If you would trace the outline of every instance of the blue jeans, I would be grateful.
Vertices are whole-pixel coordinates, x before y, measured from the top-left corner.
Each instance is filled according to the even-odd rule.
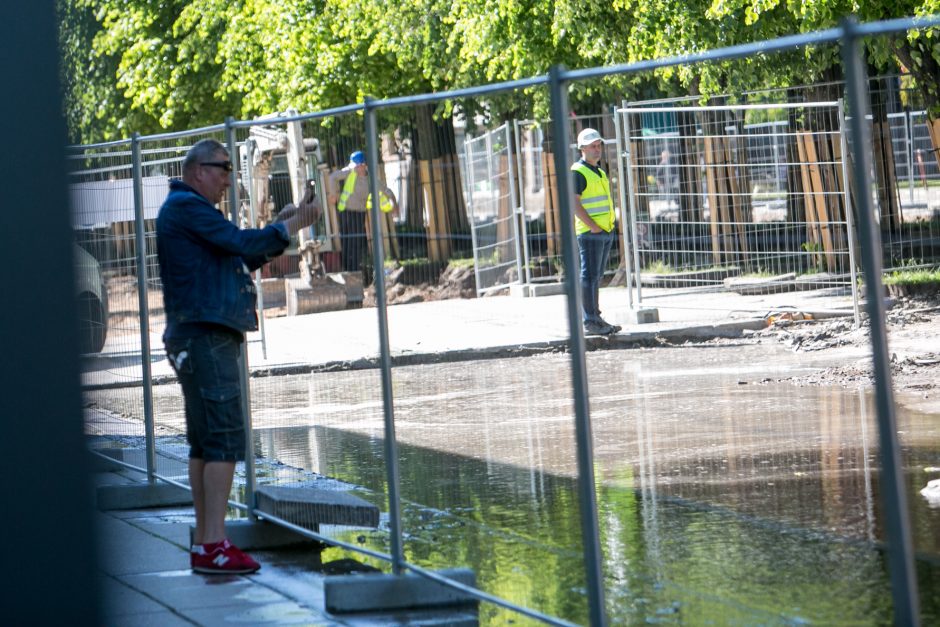
[[[577,237],[580,253],[580,280],[582,295],[582,315],[584,324],[591,321],[600,323],[599,294],[600,284],[604,274],[615,235],[612,231],[594,234],[589,232],[580,234]]]

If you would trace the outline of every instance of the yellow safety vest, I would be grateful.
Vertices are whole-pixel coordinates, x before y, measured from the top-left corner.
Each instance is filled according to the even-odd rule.
[[[342,212],[346,210],[346,203],[348,199],[353,193],[357,176],[356,172],[352,170],[345,180],[337,206],[337,211]],[[393,207],[390,199],[382,192],[380,192],[380,209],[385,213],[392,211]],[[372,198],[371,193],[368,193],[366,203],[366,209],[371,211],[372,205]]]
[[[587,185],[581,195],[581,204],[597,225],[606,232],[610,232],[614,225],[615,218],[611,196],[609,180],[602,169],[599,174],[583,163],[577,162],[571,166],[571,170],[581,173],[585,178]],[[576,234],[588,233],[591,229],[576,216],[575,220]]]

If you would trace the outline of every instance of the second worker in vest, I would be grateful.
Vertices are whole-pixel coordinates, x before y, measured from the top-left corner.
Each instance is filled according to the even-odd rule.
[[[582,296],[582,315],[585,334],[606,335],[619,332],[622,327],[610,324],[601,318],[599,304],[599,289],[607,264],[610,251],[615,238],[614,230],[615,220],[609,180],[600,165],[603,148],[603,139],[596,129],[586,128],[578,134],[578,148],[582,156],[571,168],[573,172],[575,227],[580,254],[580,281]]]
[[[360,151],[352,152],[347,166],[330,174],[331,190],[340,190],[338,195],[334,192],[329,199],[331,203],[336,203],[339,218],[342,248],[341,257],[343,271],[361,271],[363,261],[368,255],[368,241],[366,235],[366,215],[371,209],[370,179],[364,154]],[[381,198],[380,207],[382,211],[398,213],[398,205],[394,194],[389,188],[380,182],[378,186]]]

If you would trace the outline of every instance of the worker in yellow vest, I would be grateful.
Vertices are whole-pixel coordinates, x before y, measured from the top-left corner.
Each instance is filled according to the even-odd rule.
[[[331,190],[340,190],[339,194],[331,193],[329,201],[336,204],[339,217],[342,248],[341,258],[343,271],[360,271],[363,259],[368,256],[365,222],[367,213],[371,210],[370,180],[364,154],[360,151],[356,151],[351,154],[347,166],[330,174]],[[398,204],[394,194],[389,188],[380,182],[380,210],[398,215]]]
[[[599,290],[614,239],[615,218],[609,180],[600,163],[603,150],[603,139],[596,129],[586,128],[579,133],[577,143],[582,156],[571,168],[573,172],[575,227],[580,253],[580,281],[582,296],[582,315],[585,334],[594,335],[610,335],[621,330],[621,326],[609,324],[601,316],[599,305]]]

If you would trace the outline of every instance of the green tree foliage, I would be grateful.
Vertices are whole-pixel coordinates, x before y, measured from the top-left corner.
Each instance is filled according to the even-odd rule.
[[[367,94],[379,98],[444,90],[538,75],[557,63],[580,68],[681,55],[834,26],[843,15],[858,13],[862,21],[939,12],[940,0],[859,3],[840,0],[462,0],[102,0],[59,0],[67,116],[74,140],[87,142],[126,136],[134,129],[144,133],[218,123],[228,115],[245,118],[285,109],[316,110],[358,102]],[[759,55],[743,60],[662,69],[643,76],[620,77],[572,91],[573,106],[607,103],[614,95],[632,97],[708,94],[813,81],[838,63],[838,50],[833,46],[780,56]],[[887,70],[900,60],[937,104],[938,50],[935,31],[870,41],[872,60]],[[524,105],[519,98],[499,101],[491,115],[505,114]],[[526,96],[544,99],[544,89]]]
[[[73,139],[89,142],[128,136],[133,130],[145,133],[217,123],[239,108],[240,94],[219,89],[223,68],[218,51],[218,38],[226,29],[231,3],[214,0],[187,1],[115,0],[60,0],[61,34],[66,102]]]
[[[940,0],[858,1],[834,0],[714,0],[709,12],[719,18],[741,13],[749,25],[757,26],[774,37],[796,32],[809,32],[836,26],[843,17],[854,14],[860,21],[865,22],[911,16],[926,16],[940,12]],[[938,29],[928,29],[890,36],[873,37],[866,40],[869,60],[879,72],[896,72],[900,67],[910,72],[933,119],[940,117],[940,48],[937,44]],[[834,55],[837,51],[831,50],[822,58],[815,55],[819,50],[810,47],[806,53],[804,63],[795,70],[803,70],[804,81],[816,78],[829,66],[838,62]],[[782,15],[788,15],[788,29],[778,29]]]
[[[128,102],[117,86],[117,69],[120,62],[120,56],[97,51],[92,52],[95,35],[102,29],[95,13],[90,7],[62,1],[57,5],[61,25],[59,41],[62,57],[62,68],[65,114],[72,141],[92,142],[125,137],[135,130],[157,128],[156,121],[133,115]]]

